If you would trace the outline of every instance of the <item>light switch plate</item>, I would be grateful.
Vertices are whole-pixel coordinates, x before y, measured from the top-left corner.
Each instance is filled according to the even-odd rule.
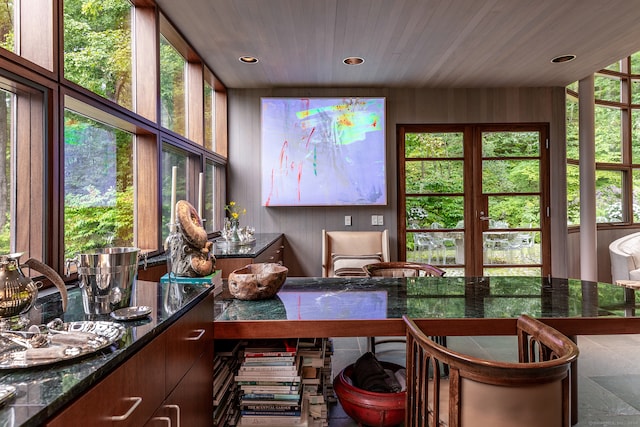
[[[348,215],[346,215],[344,225],[347,226],[351,226],[352,224],[352,216]]]
[[[384,222],[383,215],[378,215],[377,218],[377,225],[379,226],[383,226],[384,224]]]
[[[371,225],[378,225],[378,216],[376,215],[372,215],[371,218]]]

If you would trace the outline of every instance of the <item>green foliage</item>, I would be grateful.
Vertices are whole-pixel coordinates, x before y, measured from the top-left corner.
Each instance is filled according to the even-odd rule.
[[[126,0],[64,0],[64,67],[65,77],[101,96],[128,108],[132,109],[131,76],[132,72],[131,31],[131,4]]]
[[[436,222],[447,228],[460,228],[464,218],[463,153],[462,135],[458,133],[443,134],[437,133],[410,133],[405,135],[405,157],[407,227],[414,229],[426,229]],[[497,195],[490,198],[490,214],[507,221],[511,227],[527,227],[531,225],[538,226],[540,221],[540,207],[537,197],[527,196],[496,197],[502,193],[532,193],[539,192],[539,148],[538,134],[533,132],[496,132],[483,135],[483,156],[490,159],[483,161],[483,193]],[[520,157],[521,159],[502,160],[503,157]]]
[[[113,188],[103,194],[90,184],[86,189],[87,193],[83,195],[68,195],[65,199],[65,257],[70,257],[88,250],[102,247],[119,246],[131,246],[133,242],[133,186],[128,187],[125,191],[118,192]],[[108,205],[115,199],[115,206]]]
[[[113,246],[131,246],[134,242],[133,230],[134,216],[133,142],[130,134],[94,121],[70,111],[65,111],[65,248],[66,256],[72,256],[79,252],[98,247]]]
[[[15,41],[14,16],[14,7],[13,0],[0,0],[0,47],[15,53]]]

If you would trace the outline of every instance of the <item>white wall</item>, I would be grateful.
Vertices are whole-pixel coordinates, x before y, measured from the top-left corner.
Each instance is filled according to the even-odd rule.
[[[256,232],[284,232],[286,238],[285,263],[290,269],[289,276],[321,276],[321,229],[377,230],[382,228],[370,225],[370,215],[384,214],[385,226],[390,231],[392,260],[397,259],[398,248],[397,235],[397,173],[396,124],[477,123],[505,123],[538,122],[550,123],[551,147],[551,183],[552,271],[554,276],[567,277],[567,255],[565,162],[564,88],[447,89],[341,88],[293,89],[229,89],[229,157],[228,198],[247,208],[247,215],[242,219],[243,223],[256,226]],[[387,100],[387,146],[388,206],[379,207],[262,207],[260,193],[260,98],[270,96],[384,96]],[[344,227],[344,215],[352,215],[352,227]]]

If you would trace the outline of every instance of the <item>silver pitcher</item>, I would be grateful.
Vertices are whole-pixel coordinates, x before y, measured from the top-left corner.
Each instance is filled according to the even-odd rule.
[[[35,282],[29,277],[23,274],[19,260],[23,253],[14,253],[12,254],[0,255],[0,318],[4,319],[9,318],[27,313],[32,307],[36,301],[38,296],[38,289],[42,284],[39,282]],[[50,267],[30,257],[23,265],[39,272],[53,282],[60,292],[62,301],[62,309],[66,312],[67,302],[67,291],[64,282],[60,276]]]

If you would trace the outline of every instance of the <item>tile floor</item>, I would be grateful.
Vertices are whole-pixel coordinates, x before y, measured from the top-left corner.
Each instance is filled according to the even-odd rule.
[[[640,335],[614,335],[610,336],[578,336],[580,352],[578,367],[579,397],[579,420],[576,427],[611,426],[640,426]],[[501,358],[507,361],[514,353],[515,343],[511,342],[512,337],[448,337],[448,345],[457,350],[483,357]],[[356,359],[367,350],[366,338],[334,338],[333,376]],[[378,357],[382,360],[404,364],[402,344],[389,344],[378,349]],[[337,406],[332,407],[330,411],[330,427],[354,427],[358,425]]]

